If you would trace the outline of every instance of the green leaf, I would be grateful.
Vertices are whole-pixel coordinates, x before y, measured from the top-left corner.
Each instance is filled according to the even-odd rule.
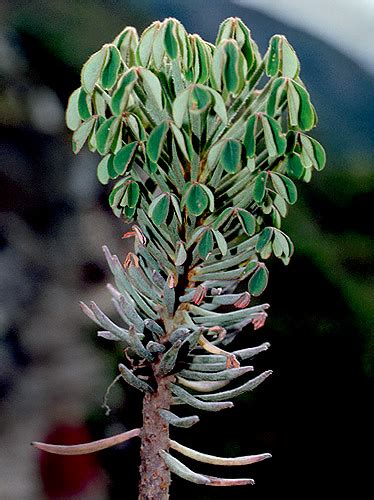
[[[139,44],[137,50],[136,57],[139,64],[144,67],[148,66],[149,61],[152,51],[153,44],[155,36],[160,26],[160,21],[155,21],[148,27],[144,30],[140,38]]]
[[[157,76],[151,71],[145,68],[141,68],[139,71],[145,91],[147,95],[151,100],[155,102],[156,106],[161,110],[163,109],[162,100],[162,90],[160,82]]]
[[[256,151],[256,138],[258,122],[258,115],[254,114],[249,118],[247,122],[244,136],[243,141],[246,151],[247,157],[254,158]]]
[[[207,161],[207,165],[210,170],[212,170],[216,165],[220,156],[223,147],[225,143],[224,141],[218,141],[212,145],[208,152]]]
[[[201,258],[201,259],[205,260],[210,253],[212,252],[213,248],[213,238],[211,230],[207,229],[204,233],[202,237],[199,241],[197,248],[198,253]]]
[[[118,175],[123,175],[128,168],[132,161],[135,155],[138,144],[138,141],[127,144],[118,151],[114,158],[114,168]]]
[[[241,163],[241,144],[238,140],[230,139],[225,142],[222,150],[220,160],[225,171],[229,173],[236,173],[240,169]]]
[[[159,70],[161,69],[163,63],[163,59],[165,54],[164,40],[165,27],[163,23],[160,28],[156,33],[153,40],[152,51],[152,57],[153,63],[156,69]]]
[[[283,198],[287,198],[288,196],[286,187],[282,179],[277,173],[271,172],[270,174],[273,185],[276,192]]]
[[[213,57],[212,61],[211,72],[211,81],[212,85],[216,90],[221,91],[222,85],[222,76],[226,60],[226,57],[222,43],[215,48]]]
[[[247,210],[243,209],[239,208],[241,209],[237,209],[237,215],[245,233],[250,236],[251,236],[255,233],[256,225],[256,220],[254,216],[249,212]]]
[[[105,118],[107,105],[105,100],[103,96],[98,91],[94,91],[93,96],[93,100],[95,111],[96,114],[101,116]]]
[[[279,56],[279,49],[280,35],[274,35],[271,39],[269,45],[268,51],[266,57],[266,74],[271,77],[277,75],[279,70],[280,63]]]
[[[81,123],[81,118],[78,109],[78,101],[80,94],[80,87],[73,92],[69,98],[65,115],[67,127],[73,131],[77,130]]]
[[[182,216],[179,201],[176,196],[172,194],[171,197],[171,201],[173,205],[174,209],[174,211],[180,224],[182,224]]]
[[[122,181],[114,187],[109,196],[109,205],[113,208],[117,208],[124,193],[125,187],[124,183],[125,181],[123,179]]]
[[[191,215],[198,216],[202,214],[207,208],[209,203],[209,199],[207,194],[203,188],[202,185],[195,183],[188,188],[188,192],[186,198],[186,204],[188,211]]]
[[[148,160],[148,166],[151,173],[156,173],[158,169],[158,164],[150,160]]]
[[[175,139],[180,149],[187,160],[190,161],[191,157],[188,150],[187,151],[185,140],[183,134],[177,126],[173,123],[171,123],[170,126]]]
[[[325,166],[326,162],[326,154],[324,149],[320,143],[316,140],[312,138],[310,138],[314,148],[314,150],[316,162],[314,165],[317,171],[318,171],[322,170]]]
[[[227,253],[228,248],[227,243],[223,235],[220,231],[216,230],[213,229],[212,231],[217,242],[218,247],[222,255],[225,256]]]
[[[175,20],[169,18],[166,25],[164,39],[164,45],[166,52],[171,59],[176,59],[178,55],[178,44],[176,34],[175,24]]]
[[[229,218],[232,214],[233,213],[233,209],[231,208],[227,208],[221,212],[215,220],[213,226],[214,229],[219,229],[219,227],[223,225]]]
[[[111,102],[111,109],[115,115],[121,115],[125,109],[127,105],[130,94],[138,78],[135,68],[131,68],[122,76],[113,94]]]
[[[256,245],[256,252],[262,252],[262,251],[271,240],[273,236],[275,230],[271,227],[265,227],[260,234]]]
[[[213,193],[212,192],[206,185],[202,184],[200,185],[206,193],[208,197],[209,201],[209,209],[212,213],[214,210],[215,202]]]
[[[262,115],[261,116],[261,120],[263,128],[266,148],[269,155],[269,157],[276,157],[278,153],[277,148],[273,134],[273,131],[266,116]]]
[[[296,178],[299,179],[303,176],[305,170],[299,155],[295,153],[292,153],[288,156],[287,161],[286,168],[287,172]]]
[[[258,203],[262,202],[264,198],[266,190],[267,172],[261,172],[256,178],[255,180],[253,192],[253,196],[254,200]]]
[[[190,101],[191,101],[190,107],[190,111],[198,113],[204,112],[211,105],[212,101],[212,97],[209,91],[202,87],[195,85],[192,89]]]
[[[255,52],[258,51],[256,45],[252,40],[250,31],[246,25],[238,18],[238,27],[237,31],[236,40],[239,45],[247,63],[247,68],[248,72],[247,77],[248,81],[250,79],[252,66],[254,70],[256,66],[256,56]],[[242,33],[243,37],[240,36]]]
[[[103,46],[100,50],[93,54],[83,66],[81,74],[81,79],[82,85],[85,90],[88,94],[92,93],[98,80],[99,80],[104,64],[106,58],[107,50],[108,50],[106,46]]]
[[[224,46],[226,57],[226,61],[223,74],[224,83],[227,90],[229,92],[236,94],[240,88],[239,61],[239,50],[237,45],[234,40],[227,40]]]
[[[269,155],[269,156],[273,157],[283,155],[286,149],[287,142],[282,132],[280,124],[273,118],[262,114],[261,118],[264,131],[265,142]]]
[[[108,171],[108,162],[111,155],[107,154],[109,155],[104,156],[100,162],[99,163],[97,169],[97,177],[100,183],[104,185],[108,184],[110,177]]]
[[[279,103],[285,88],[286,81],[283,77],[279,77],[273,81],[269,97],[267,103],[267,111],[266,111],[269,116],[274,116],[277,111],[279,107]]]
[[[196,45],[196,58],[198,62],[198,69],[199,67],[198,75],[196,75],[196,82],[204,84],[208,80],[212,57],[209,50],[206,46],[205,42],[197,35],[195,35]]]
[[[288,111],[289,123],[291,127],[297,127],[299,124],[299,120],[300,100],[299,95],[290,81],[287,88]]]
[[[117,172],[115,171],[114,164],[114,155],[110,154],[108,160],[107,166],[108,172],[110,179],[116,179],[118,176]]]
[[[317,171],[319,171],[323,169],[325,165],[326,161],[326,155],[324,150],[320,143],[314,139],[303,134],[300,134],[303,151],[305,150],[308,157],[309,157],[312,164]]]
[[[277,193],[274,199],[274,206],[278,211],[282,217],[286,217],[287,215],[287,205],[283,197],[278,194]]]
[[[270,41],[268,51],[266,55],[266,72],[268,76],[275,76],[280,74],[284,77],[291,78],[297,78],[299,71],[299,62],[295,52],[285,37],[278,35],[274,35]]]
[[[284,175],[279,173],[275,174],[280,177],[282,180],[286,188],[287,192],[287,198],[286,198],[289,204],[293,205],[297,200],[297,190],[295,185],[291,179]]]
[[[259,296],[265,289],[268,283],[268,270],[264,264],[260,263],[257,269],[254,273],[250,279],[248,283],[248,292],[255,296]]]
[[[96,134],[97,149],[99,153],[104,154],[108,153],[111,147],[115,137],[117,131],[120,124],[119,118],[112,116],[103,122],[99,128]]]
[[[315,113],[312,104],[311,104],[309,95],[305,88],[295,82],[292,83],[296,90],[300,98],[299,121],[299,126],[302,131],[307,131],[314,127],[315,123]]]
[[[82,87],[79,94],[78,103],[78,111],[80,116],[82,120],[87,120],[91,117],[92,113],[91,96],[85,92],[85,91]]]
[[[169,212],[170,202],[170,197],[166,193],[162,193],[162,194],[156,197],[152,202],[149,207],[148,214],[151,218],[157,227],[162,224],[166,221]]]
[[[124,208],[124,212],[127,219],[131,220],[133,217],[135,213],[136,209],[136,207],[130,208],[132,207],[126,206]]]
[[[176,251],[175,265],[178,266],[182,266],[185,262],[187,258],[187,254],[184,243],[181,241],[180,240],[177,244]]]
[[[85,143],[93,128],[95,123],[95,117],[91,117],[88,121],[82,123],[75,131],[72,138],[73,147],[73,151],[76,155],[79,152]]]
[[[149,159],[153,162],[157,162],[161,154],[162,149],[165,141],[169,126],[168,122],[164,121],[154,128],[149,137],[147,143],[147,152]]]
[[[113,45],[110,45],[107,50],[107,55],[104,67],[101,76],[101,82],[104,89],[110,89],[113,87],[117,80],[121,64],[121,56],[119,51],[117,47]]]
[[[191,89],[187,87],[187,89],[179,94],[176,98],[173,103],[173,118],[175,123],[177,127],[181,128],[183,124],[184,117],[188,107],[189,98]]]
[[[128,26],[116,37],[113,43],[117,46],[120,51],[122,59],[129,68],[135,65],[135,55],[138,44],[138,37],[136,29],[134,27]]]
[[[290,78],[297,78],[299,71],[299,61],[295,52],[285,37],[282,37],[282,76]]]
[[[137,204],[139,198],[140,192],[139,185],[134,181],[129,181],[129,183],[127,189],[127,202],[128,200],[127,206],[130,208],[135,208]]]
[[[291,256],[293,251],[293,245],[289,237],[277,228],[274,232],[274,237],[273,244],[274,254],[279,258],[282,254],[287,258]]]
[[[222,97],[219,93],[212,89],[208,87],[206,87],[210,92],[213,96],[214,100],[214,104],[213,108],[216,113],[221,119],[222,123],[225,125],[227,122],[227,114],[225,104]]]

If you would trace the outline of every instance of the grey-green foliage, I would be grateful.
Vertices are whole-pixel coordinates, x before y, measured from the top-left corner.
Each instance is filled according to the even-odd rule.
[[[109,201],[115,215],[128,222],[137,221],[125,236],[134,238],[134,252],[127,256],[124,265],[105,248],[105,253],[117,287],[109,287],[123,326],[116,325],[94,304],[82,309],[104,329],[100,336],[125,343],[128,358],[133,358],[132,366],[120,365],[121,373],[127,382],[143,391],[156,391],[160,377],[169,377],[175,404],[188,404],[200,410],[215,411],[231,407],[229,399],[254,388],[272,372],[267,371],[238,386],[234,374],[246,375],[250,370],[239,370],[239,362],[268,348],[268,344],[238,352],[236,356],[219,346],[228,344],[251,322],[256,330],[265,323],[267,304],[250,305],[251,296],[260,296],[268,283],[269,273],[264,261],[273,254],[287,264],[293,252],[292,241],[280,228],[289,206],[298,200],[294,179],[309,182],[313,171],[324,168],[325,154],[321,145],[306,133],[316,125],[316,113],[300,76],[300,65],[294,50],[284,36],[275,35],[270,41],[266,54],[262,57],[248,29],[240,19],[230,17],[220,25],[215,46],[196,35],[189,35],[180,22],[174,19],[153,22],[139,38],[134,28],[127,27],[110,43],[91,56],[82,68],[81,87],[72,93],[66,115],[68,127],[73,131],[73,149],[76,154],[86,142],[89,149],[102,155],[96,172],[101,183],[112,184]],[[187,427],[197,420],[183,420],[167,411],[164,416],[168,422]],[[248,292],[234,293],[241,281],[247,282]],[[175,459],[167,458],[168,462],[177,470]],[[136,367],[140,364],[142,372],[139,379]],[[233,385],[222,392],[215,392],[224,386]]]

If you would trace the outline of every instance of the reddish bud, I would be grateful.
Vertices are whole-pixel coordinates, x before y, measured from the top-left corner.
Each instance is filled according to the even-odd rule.
[[[239,309],[247,307],[250,304],[251,296],[249,293],[250,292],[243,292],[245,293],[241,294],[234,304],[235,307]]]
[[[268,315],[264,312],[260,313],[259,314],[252,322],[254,327],[254,330],[258,330],[260,328],[264,326],[266,319]]]
[[[123,266],[126,270],[127,269],[133,264],[136,268],[139,268],[139,259],[133,252],[129,252],[126,257],[124,261]]]
[[[200,305],[202,303],[206,296],[207,292],[207,288],[203,285],[199,285],[196,289],[192,298],[192,302],[196,305]]]

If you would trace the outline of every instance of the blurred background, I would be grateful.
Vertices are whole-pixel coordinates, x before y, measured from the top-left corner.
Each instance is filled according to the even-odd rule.
[[[272,33],[285,34],[301,59],[301,76],[310,92],[321,122],[313,134],[327,148],[328,167],[300,189],[300,202],[291,210],[285,226],[297,249],[288,267],[273,261],[270,285],[263,299],[272,305],[267,325],[258,332],[243,332],[241,347],[271,341],[272,349],[257,359],[255,368],[274,369],[273,377],[252,394],[239,398],[231,412],[201,415],[201,423],[187,431],[172,432],[176,439],[203,452],[229,456],[272,451],[273,460],[223,473],[236,477],[256,477],[256,487],[234,489],[199,487],[174,479],[171,498],[221,499],[226,498],[304,498],[317,493],[339,499],[344,493],[361,499],[370,486],[366,468],[373,421],[371,410],[373,371],[373,279],[372,212],[374,141],[373,127],[374,105],[374,0],[236,0],[127,0],[0,0],[0,414],[0,500],[72,499],[136,499],[138,444],[134,441],[88,458],[52,458],[38,454],[28,443],[33,440],[68,443],[97,439],[140,425],[140,396],[117,383],[110,396],[112,411],[108,418],[101,406],[104,392],[114,376],[121,351],[104,340],[96,340],[94,327],[80,311],[78,301],[96,300],[108,314],[112,309],[104,285],[110,277],[100,248],[105,243],[123,259],[127,251],[121,238],[125,226],[113,217],[107,206],[107,194],[94,177],[98,159],[86,150],[75,157],[71,151],[70,136],[64,124],[64,112],[69,94],[79,85],[79,71],[88,56],[114,37],[126,25],[133,25],[140,31],[155,19],[173,16],[181,20],[189,32],[197,32],[213,43],[219,23],[228,16],[241,16],[264,54]],[[206,472],[219,476],[221,471],[206,466]]]

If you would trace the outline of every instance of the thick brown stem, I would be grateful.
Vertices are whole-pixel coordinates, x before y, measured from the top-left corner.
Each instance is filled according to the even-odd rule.
[[[168,450],[169,446],[169,426],[159,414],[159,409],[169,409],[171,401],[171,393],[167,385],[172,377],[165,377],[158,380],[158,391],[152,394],[148,393],[144,396],[143,403],[143,427],[140,434],[141,442],[141,458],[140,473],[139,500],[164,500],[169,499],[170,473],[166,465],[159,454],[160,450]]]

